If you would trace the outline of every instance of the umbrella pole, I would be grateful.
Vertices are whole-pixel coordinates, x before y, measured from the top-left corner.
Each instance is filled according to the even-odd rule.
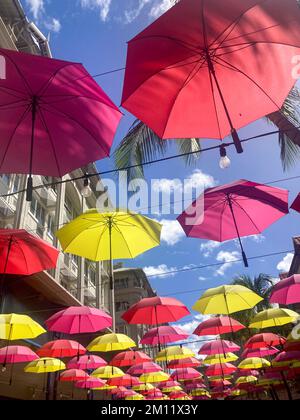
[[[155,312],[156,324],[158,332],[158,347],[160,353],[161,350],[161,344],[160,339],[159,328],[158,321],[157,306],[155,306]]]
[[[242,241],[240,235],[239,230],[235,216],[233,207],[231,199],[229,195],[227,195],[229,205],[233,219],[235,227],[237,233],[240,246],[245,267],[248,268],[249,266],[249,265],[246,254],[243,247]]]
[[[113,332],[116,332],[116,321],[115,300],[114,279],[113,265],[112,252],[112,227],[113,223],[112,221],[112,217],[109,217],[109,222],[108,220],[109,228],[109,244],[110,250],[109,248],[110,258],[110,282],[111,302],[111,307],[113,323]]]
[[[1,277],[1,314],[5,313],[4,312],[5,304],[5,282],[7,269],[8,263],[13,241],[13,237],[11,235],[10,237],[6,259],[2,276]]]
[[[35,126],[37,110],[37,105],[38,105],[36,96],[34,96],[33,95],[31,108],[32,112],[32,128],[31,137],[30,154],[29,175],[27,182],[26,196],[26,200],[27,202],[31,202],[33,197],[33,180],[32,176],[33,164],[34,139],[35,135]]]

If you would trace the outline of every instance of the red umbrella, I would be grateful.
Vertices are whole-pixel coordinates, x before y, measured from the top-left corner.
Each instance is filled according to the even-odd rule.
[[[30,234],[24,230],[18,230],[0,229],[0,273],[27,276],[46,270],[52,269],[56,267],[59,251],[48,243],[37,237]]]
[[[172,373],[171,378],[173,380],[178,381],[182,381],[196,379],[200,379],[202,378],[202,374],[200,372],[193,368],[178,368],[180,369],[176,369],[176,371]]]
[[[103,311],[95,308],[86,307],[82,306],[83,307],[70,307],[57,313],[48,319],[45,323],[49,331],[74,335],[75,334],[94,333],[103,330],[112,326],[112,317]]]
[[[186,390],[190,391],[200,389],[202,390],[207,388],[206,387],[203,383],[198,381],[198,382],[191,381],[190,383],[185,383],[185,385],[184,385]]]
[[[160,384],[160,388],[162,389],[166,389],[171,388],[183,386],[178,382],[173,380],[169,380],[171,381],[164,382]]]
[[[115,393],[115,398],[118,399],[125,399],[127,397],[133,396],[137,394],[136,392],[129,390],[125,390],[121,391],[116,394]]]
[[[182,0],[171,9],[129,42],[125,79],[122,102],[123,107],[145,123],[162,138],[213,138],[222,139],[231,133],[236,143],[238,152],[242,151],[236,130],[268,114],[280,110],[294,83],[292,59],[299,54],[300,11],[295,0],[271,0],[264,2],[252,0],[234,1],[227,2],[225,13],[223,0]],[[281,80],[280,87],[273,80]]]
[[[193,357],[191,358],[184,359],[171,361],[167,364],[167,368],[171,370],[181,368],[199,368],[202,364],[199,360]]]
[[[128,369],[127,374],[135,376],[140,376],[144,374],[150,373],[161,372],[162,368],[157,364],[153,362],[144,362],[140,364],[138,364],[133,366]]]
[[[149,356],[142,352],[138,351],[126,351],[118,354],[114,357],[110,363],[111,366],[122,367],[128,367],[136,365],[142,363],[147,362],[151,362],[152,359]]]
[[[199,351],[199,355],[218,355],[222,354],[239,352],[241,348],[239,346],[232,342],[224,340],[214,340],[216,341],[209,342],[203,345]]]
[[[263,358],[268,356],[272,356],[277,354],[281,351],[274,347],[268,347],[266,348],[262,348],[254,350],[252,349],[247,349],[242,353],[241,358],[244,359],[250,358],[254,358],[258,357],[259,358]]]
[[[188,395],[183,391],[175,391],[169,394],[169,396],[170,400],[174,400],[187,397]]]
[[[225,376],[230,375],[236,372],[237,370],[237,368],[233,365],[229,363],[226,363],[222,364],[218,364],[208,367],[205,373],[207,377]]]
[[[73,357],[77,355],[82,355],[86,353],[86,349],[79,343],[74,341],[68,340],[57,340],[45,344],[36,352],[41,358],[45,357],[54,358],[69,358]]]
[[[79,370],[74,369],[70,370],[67,370],[60,374],[60,379],[58,379],[62,382],[73,382],[84,381],[88,379],[89,377],[89,375],[85,372],[83,370]]]
[[[160,344],[167,344],[185,340],[190,336],[185,331],[178,327],[172,326],[160,326],[162,327],[152,329],[147,332],[144,336],[140,342],[140,344],[145,345],[150,345],[154,346]]]
[[[122,315],[122,317],[126,322],[130,324],[143,325],[157,325],[166,323],[171,322],[175,322],[186,316],[190,314],[189,310],[187,309],[185,305],[176,299],[172,298],[164,297],[155,297],[153,298],[147,298],[142,300],[138,303],[132,306],[127,312]]]
[[[5,59],[7,77],[0,81],[0,117],[2,122],[1,126],[0,169],[0,173],[15,173],[30,174],[27,199],[31,202],[32,194],[32,174],[60,177],[92,162],[109,156],[112,143],[121,117],[121,113],[81,64],[52,59],[1,49],[0,54]]]
[[[248,263],[241,239],[243,237],[249,236],[262,233],[265,229],[285,215],[289,213],[288,202],[289,191],[243,180],[239,180],[230,184],[206,190],[191,207],[178,218],[178,220],[188,237],[215,240],[213,241],[222,242],[238,238],[239,240],[245,266],[248,267]],[[191,219],[193,215],[197,215],[196,220],[191,223]]]
[[[86,379],[85,380],[76,382],[75,385],[76,388],[85,389],[92,389],[101,388],[105,386],[106,382],[100,379],[91,377]]]
[[[278,335],[271,333],[265,333],[261,334],[257,334],[252,337],[246,342],[245,347],[247,349],[258,350],[262,348],[269,347],[283,346],[285,344],[286,340]]]
[[[152,390],[151,390],[147,392],[147,399],[150,398],[159,398],[163,397],[163,393],[157,388]]]
[[[300,213],[300,192],[297,197],[292,204],[290,208],[294,210],[299,213]]]
[[[223,387],[223,389],[226,387],[228,387],[232,385],[232,383],[230,381],[226,380],[215,380],[210,382],[210,385],[212,388]]]
[[[273,288],[272,294],[270,298],[270,302],[275,304],[275,303],[286,306],[292,305],[300,302],[300,274],[296,274],[292,276],[283,280],[276,284]]]
[[[122,377],[108,379],[108,385],[111,386],[115,386],[120,387],[118,386],[130,387],[135,386],[140,384],[140,381],[135,377],[130,376],[130,375],[127,374]]]
[[[236,372],[237,377],[254,376],[258,377],[260,374],[261,373],[257,370],[249,369],[238,369],[237,374]]]
[[[73,359],[69,361],[68,366],[67,364],[68,369],[93,370],[95,370],[101,367],[105,367],[108,363],[102,358],[98,356],[92,355],[84,355],[82,356],[73,358]]]
[[[0,349],[0,362],[4,367],[6,364],[27,363],[31,362],[40,358],[39,357],[39,356],[29,348],[28,347],[20,346],[8,346],[10,347],[5,347]]]
[[[289,342],[287,341],[284,346],[284,350],[288,352],[291,351],[300,351],[300,342]]]
[[[208,336],[219,335],[237,332],[246,328],[246,327],[234,319],[226,316],[211,318],[201,323],[196,329],[193,334],[200,336]]]

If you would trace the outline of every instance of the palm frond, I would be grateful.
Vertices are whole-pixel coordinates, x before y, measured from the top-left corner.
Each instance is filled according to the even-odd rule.
[[[175,141],[177,146],[179,150],[179,154],[181,155],[187,166],[191,166],[196,164],[201,155],[201,146],[200,139],[196,139],[195,138],[191,139],[176,139]]]

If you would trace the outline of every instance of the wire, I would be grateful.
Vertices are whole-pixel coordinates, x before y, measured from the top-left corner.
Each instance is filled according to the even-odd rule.
[[[81,176],[49,183],[41,184],[33,187],[33,192],[43,188],[49,188],[68,183],[100,176],[103,177],[103,175],[109,175],[124,171],[128,171],[132,169],[143,167],[172,160],[197,154],[199,154],[199,150],[194,151],[153,160],[139,164],[132,165],[118,169],[115,169],[101,172],[97,172],[93,174],[85,174]],[[242,144],[243,143],[262,138],[272,136],[276,134],[280,134],[281,130],[277,130],[240,140]],[[235,145],[234,141],[229,143],[223,143],[218,145],[205,148],[201,150],[201,154],[207,152],[220,149],[221,145],[224,147],[230,147]],[[26,189],[22,189],[11,193],[0,195],[0,198],[6,198],[14,196],[26,192]],[[294,128],[296,129],[300,128],[300,126]]]

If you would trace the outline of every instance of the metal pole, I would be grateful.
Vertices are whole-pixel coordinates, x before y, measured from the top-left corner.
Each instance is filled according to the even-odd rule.
[[[245,267],[248,268],[249,266],[249,265],[246,254],[244,250],[240,235],[239,230],[235,216],[233,207],[231,199],[229,195],[227,194],[228,203],[230,208],[234,223],[235,227],[237,233],[240,246],[241,247],[242,255]]]
[[[115,297],[114,277],[113,266],[112,242],[112,228],[113,226],[112,217],[109,217],[108,223],[109,229],[109,243],[110,251],[109,249],[110,257],[110,282],[111,302],[111,310],[112,314],[113,324],[112,329],[113,327],[113,332],[116,332],[116,322]]]

